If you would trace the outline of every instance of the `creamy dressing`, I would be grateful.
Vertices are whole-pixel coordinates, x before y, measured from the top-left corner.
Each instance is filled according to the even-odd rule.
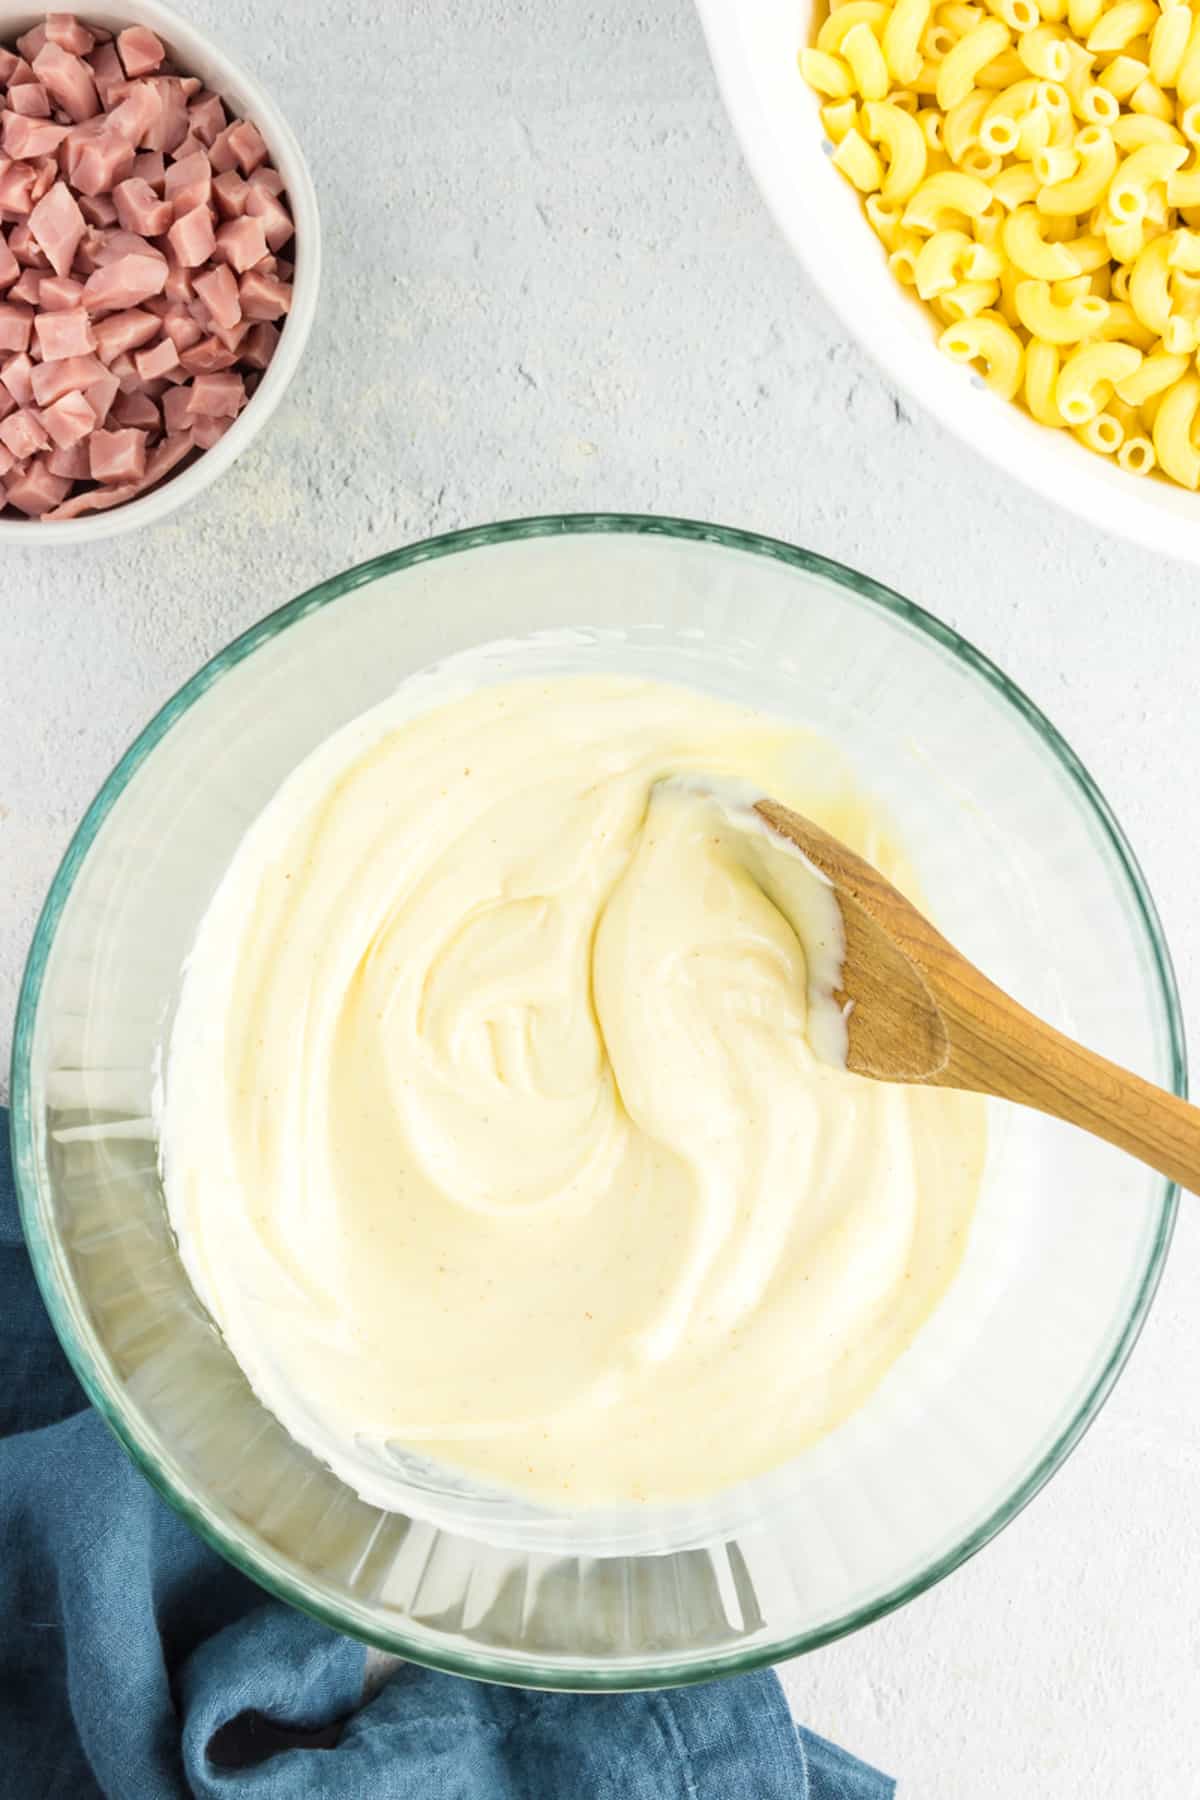
[[[895,1362],[954,1276],[965,1242],[984,1157],[983,1104],[970,1096],[868,1083],[835,1067],[845,1030],[834,998],[842,946],[836,903],[816,870],[744,832],[743,803],[764,792],[816,819],[905,886],[909,874],[829,745],[780,723],[705,695],[626,677],[564,677],[484,688],[415,716],[403,693],[332,737],[296,770],[245,837],[205,918],[186,971],[169,1057],[161,1137],[169,1208],[191,1278],[258,1394],[292,1432],[368,1499],[403,1507],[403,1460],[414,1453],[461,1477],[569,1505],[676,1500],[715,1491],[783,1462],[856,1409]]]

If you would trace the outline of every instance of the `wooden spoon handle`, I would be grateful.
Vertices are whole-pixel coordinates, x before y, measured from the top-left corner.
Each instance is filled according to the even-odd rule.
[[[1085,1048],[1030,1013],[972,969],[979,986],[972,982],[969,1009],[943,987],[939,997],[944,1012],[951,1016],[952,1053],[938,1084],[972,1088],[1032,1107],[1073,1124],[1117,1146],[1192,1192],[1200,1192],[1200,1109]]]

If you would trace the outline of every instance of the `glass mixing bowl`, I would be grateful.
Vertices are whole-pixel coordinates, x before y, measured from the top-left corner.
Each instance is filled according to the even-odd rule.
[[[406,1515],[371,1508],[290,1439],[254,1396],[187,1282],[166,1219],[157,1164],[153,1095],[184,956],[239,837],[295,764],[336,728],[434,664],[437,681],[571,670],[635,670],[749,702],[827,733],[891,814],[941,928],[1017,998],[1087,1044],[1182,1093],[1185,1057],[1172,970],[1150,897],[1120,830],[1083,768],[1044,717],[981,655],[918,607],[831,562],[753,535],[663,518],[586,516],[530,520],[454,534],[375,560],[316,588],[252,629],[192,679],[128,751],[89,810],[58,873],[37,930],[19,1007],[13,1075],[14,1153],[28,1241],[51,1316],[86,1389],[145,1474],[205,1538],[270,1590],[336,1626],[417,1661],[491,1679],[553,1687],[616,1688],[702,1680],[812,1648],[903,1603],[970,1556],[1028,1501],[1075,1444],[1112,1386],[1147,1312],[1170,1237],[1176,1192],[1116,1151],[1035,1114],[995,1106],[984,1189],[962,1271],[930,1323],[856,1416],[784,1468],[700,1504],[648,1512],[557,1514],[414,1473]]]

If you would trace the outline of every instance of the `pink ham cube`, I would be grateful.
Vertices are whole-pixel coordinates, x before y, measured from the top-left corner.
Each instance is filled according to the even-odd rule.
[[[112,407],[121,390],[119,379],[109,371],[101,378],[87,387],[86,397],[95,415],[97,426],[103,426]]]
[[[78,193],[90,195],[106,194],[131,174],[135,150],[121,133],[114,130],[106,117],[72,129],[66,147],[66,177]]]
[[[30,374],[30,382],[34,400],[39,407],[48,407],[68,392],[86,389],[105,374],[103,366],[92,354],[33,365]]]
[[[148,84],[153,88],[159,103],[159,113],[155,124],[142,140],[144,149],[173,154],[188,135],[187,96],[179,77],[151,77]]]
[[[0,302],[0,351],[25,352],[30,344],[34,314],[31,307],[10,301]]]
[[[268,254],[268,249],[263,221],[248,216],[223,224],[217,232],[215,239],[215,254],[239,274],[251,269]]]
[[[263,187],[248,186],[245,213],[250,217],[260,220],[263,225],[267,247],[273,252],[279,251],[294,235],[294,224],[284,203]]]
[[[291,288],[279,279],[252,269],[242,276],[239,286],[239,292],[243,316],[251,320],[275,320],[282,317],[291,309]]]
[[[129,394],[119,393],[111,408],[111,416],[115,424],[144,430],[149,434],[157,433],[161,428],[162,421],[158,407],[147,392],[136,392]]]
[[[118,210],[111,196],[107,194],[80,195],[79,202],[81,212],[90,226],[98,228],[108,227],[116,223],[118,218]]]
[[[173,305],[163,319],[163,331],[175,345],[177,352],[181,353],[197,343],[204,337],[205,333],[202,327],[184,307]]]
[[[94,430],[97,423],[96,414],[83,393],[73,389],[43,411],[41,418],[46,431],[58,449],[67,450],[78,444]],[[53,473],[66,473],[61,469],[53,469]]]
[[[259,322],[252,327],[240,346],[240,359],[243,364],[256,371],[265,371],[272,359],[278,344],[280,333],[276,326],[266,322]]]
[[[211,147],[216,138],[226,127],[226,117],[223,104],[219,96],[210,92],[202,92],[189,104],[188,111],[189,130],[205,147]]]
[[[52,312],[70,310],[79,306],[82,300],[83,284],[71,277],[43,276],[39,278],[37,304],[43,311]]]
[[[134,428],[122,428],[112,431],[98,428],[89,439],[89,456],[91,477],[95,480],[108,483],[140,480],[145,471],[146,457],[146,432]]]
[[[68,136],[69,128],[51,121],[24,117],[15,112],[6,110],[0,121],[0,145],[5,155],[15,160],[30,160],[38,157],[55,154],[59,146]]]
[[[87,228],[85,219],[74,197],[65,183],[58,179],[34,206],[29,219],[30,232],[46,256],[56,275],[61,277],[69,275],[79,244]]]
[[[234,170],[229,170],[215,178],[212,185],[212,196],[219,214],[223,219],[236,219],[242,217],[246,210],[248,197],[251,191],[250,185]]]
[[[174,215],[170,203],[159,196],[146,180],[133,176],[118,185],[114,191],[113,197],[122,227],[145,237],[155,237],[167,232]]]
[[[33,365],[26,351],[9,355],[0,369],[0,380],[17,406],[30,406],[33,402],[32,373]]]
[[[241,323],[242,315],[237,281],[229,267],[223,265],[194,278],[195,292],[200,298],[213,325],[224,330],[229,330]]]
[[[67,479],[53,475],[42,458],[38,457],[26,465],[23,471],[9,475],[6,485],[8,503],[29,516],[41,516],[60,504],[69,490],[70,484]]]
[[[192,383],[188,410],[189,414],[217,418],[235,418],[245,404],[246,396],[243,378],[233,371],[198,374]]]
[[[116,40],[118,52],[126,74],[131,78],[152,74],[159,68],[165,57],[165,47],[152,30],[143,26],[132,26],[119,33]]]
[[[228,129],[227,142],[242,173],[249,177],[267,158],[267,147],[256,126],[249,120],[242,119],[237,121]]]
[[[170,201],[174,217],[182,217],[197,207],[209,205],[212,186],[212,170],[206,154],[201,149],[193,154],[177,158],[165,172],[165,198]]]
[[[54,448],[46,458],[46,466],[51,473],[66,478],[70,481],[90,479],[89,460],[85,441],[81,441],[65,448]]]
[[[0,290],[7,288],[20,277],[20,267],[8,244],[4,231],[0,227]]]
[[[37,413],[29,409],[21,409],[0,422],[0,439],[17,461],[23,462],[50,445],[47,433]]]
[[[111,314],[97,323],[94,329],[96,352],[102,362],[110,366],[120,356],[128,354],[152,341],[159,333],[160,323],[155,315],[143,309],[135,308]]]
[[[199,267],[214,254],[215,240],[211,217],[206,206],[198,206],[178,219],[166,235],[177,264],[189,269]]]
[[[133,358],[139,375],[144,382],[155,381],[177,367],[179,359],[176,347],[170,338],[166,337],[150,348],[138,351]]]
[[[88,60],[101,103],[107,109],[112,103],[113,90],[125,82],[126,77],[114,43],[106,43],[97,47]]]
[[[111,126],[132,146],[154,150],[161,147],[152,141],[161,122],[162,102],[155,83],[148,81],[139,81],[128,84],[119,102],[107,116]]]
[[[81,357],[89,355],[96,349],[96,344],[91,321],[87,313],[81,308],[76,310],[43,312],[36,315],[34,329],[43,362],[48,363],[71,357]]]
[[[84,305],[90,311],[116,311],[137,307],[141,301],[163,291],[167,276],[167,265],[160,257],[129,254],[106,266],[97,268],[88,278],[84,288]]]
[[[35,80],[10,89],[8,97],[8,106],[15,112],[26,117],[47,119],[51,114],[50,96],[41,83]]]
[[[236,353],[228,349],[214,336],[209,336],[180,354],[180,365],[189,374],[198,375],[231,369],[237,360]]]
[[[52,100],[75,124],[94,117],[100,111],[100,102],[90,68],[80,58],[48,40],[32,61],[33,73],[46,89]]]
[[[73,14],[64,12],[48,13],[45,23],[46,40],[77,56],[85,56],[93,50],[97,39]]]

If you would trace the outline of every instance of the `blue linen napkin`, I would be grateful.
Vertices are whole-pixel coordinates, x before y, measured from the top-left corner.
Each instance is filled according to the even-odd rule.
[[[891,1800],[894,1782],[794,1723],[774,1674],[762,1672],[690,1689],[607,1696],[543,1693],[496,1687],[403,1664],[365,1701],[363,1647],[266,1595],[204,1544],[143,1479],[83,1395],[52,1331],[23,1244],[12,1180],[6,1113],[0,1108],[0,1800],[176,1800],[520,1800]]]

